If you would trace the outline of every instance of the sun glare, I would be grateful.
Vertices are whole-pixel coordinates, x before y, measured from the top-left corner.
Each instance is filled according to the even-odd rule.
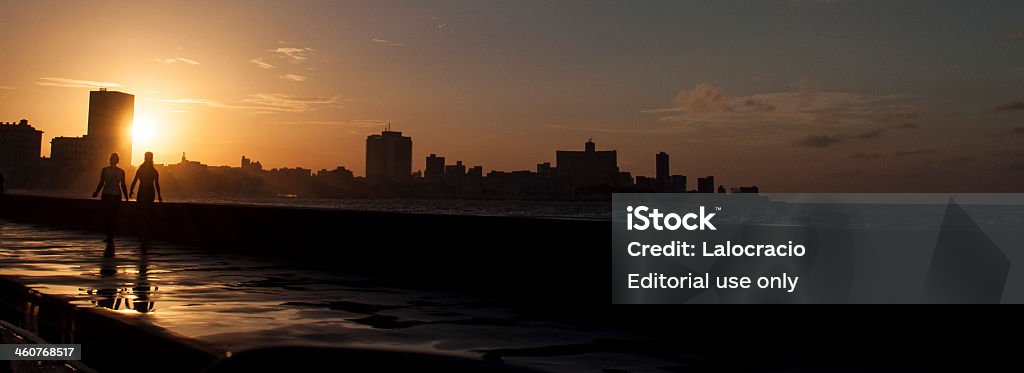
[[[133,142],[139,144],[147,144],[156,137],[157,131],[157,125],[156,120],[151,116],[142,114],[140,115],[136,115],[133,125]]]

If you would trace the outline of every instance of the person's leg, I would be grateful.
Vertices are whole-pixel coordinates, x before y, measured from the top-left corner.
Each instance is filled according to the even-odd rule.
[[[115,195],[104,195],[102,199],[104,206],[104,215],[107,235],[106,240],[108,241],[112,241],[116,232],[117,226],[118,209],[120,204],[120,198]]]

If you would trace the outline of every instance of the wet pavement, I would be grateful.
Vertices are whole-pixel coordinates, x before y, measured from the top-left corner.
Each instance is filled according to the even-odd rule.
[[[632,372],[678,370],[683,361],[645,354],[629,347],[617,352],[607,345],[642,345],[651,342],[607,330],[584,330],[561,322],[541,319],[456,294],[437,293],[384,286],[367,278],[305,269],[278,263],[271,259],[203,252],[175,245],[156,243],[143,248],[133,239],[117,239],[113,257],[104,257],[105,246],[100,235],[21,224],[0,220],[0,275],[10,276],[43,293],[70,297],[77,306],[104,308],[231,351],[278,345],[334,345],[382,347],[483,356],[489,350],[516,351],[503,356],[506,362],[553,371],[596,371],[621,369]],[[601,348],[578,348],[597,345]]]

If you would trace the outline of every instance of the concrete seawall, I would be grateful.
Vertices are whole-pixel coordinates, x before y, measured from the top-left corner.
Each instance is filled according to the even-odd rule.
[[[41,293],[26,287],[15,280],[0,275],[0,320],[11,322],[49,343],[73,343],[82,345],[83,361],[91,368],[101,371],[160,371],[173,372],[196,371],[226,356],[226,351],[183,337],[133,318],[119,316],[113,311],[100,308],[76,307],[63,297]]]
[[[254,206],[167,203],[157,205],[152,231],[153,239],[184,244],[208,250],[274,257],[282,260],[350,273],[364,274],[383,281],[495,294],[508,297],[577,305],[606,305],[611,295],[605,286],[610,268],[607,249],[611,239],[611,222],[510,217],[463,216]],[[0,217],[35,224],[101,232],[103,227],[99,201],[35,196],[6,195],[0,203]],[[119,234],[136,235],[139,231],[137,206],[134,202],[123,205]]]

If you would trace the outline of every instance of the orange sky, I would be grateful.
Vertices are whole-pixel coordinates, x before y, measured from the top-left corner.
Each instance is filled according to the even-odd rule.
[[[769,191],[905,191],[1014,190],[1024,175],[1022,112],[1024,93],[1024,27],[1003,8],[1021,6],[1019,2],[993,2],[989,8],[965,2],[974,11],[966,16],[956,6],[928,8],[931,19],[914,23],[916,3],[775,1],[711,5],[583,2],[353,1],[241,1],[148,3],[36,1],[6,4],[0,16],[4,60],[0,75],[0,121],[28,118],[44,135],[43,156],[48,155],[51,137],[84,135],[89,90],[104,85],[136,95],[136,114],[153,132],[135,143],[134,165],[145,151],[154,151],[158,163],[176,162],[185,151],[189,158],[213,165],[237,165],[243,154],[269,167],[348,168],[362,175],[365,138],[388,123],[414,139],[414,170],[422,169],[425,155],[433,153],[491,170],[533,169],[536,163],[554,160],[555,149],[579,149],[592,137],[600,149],[618,149],[621,169],[652,176],[657,151],[670,153],[673,172],[695,177],[713,174],[727,186],[756,184]]]

